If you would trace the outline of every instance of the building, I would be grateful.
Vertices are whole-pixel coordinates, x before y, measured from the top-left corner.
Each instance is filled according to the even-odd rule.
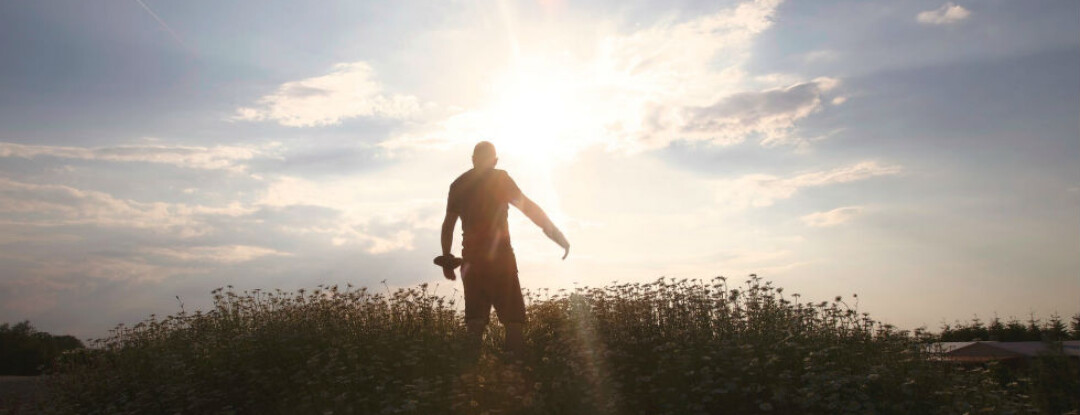
[[[933,354],[940,360],[968,363],[983,363],[993,361],[1020,363],[1043,354],[1052,353],[1051,343],[1036,341],[1018,342],[972,341],[970,342],[942,342],[926,345],[925,351]],[[1080,359],[1080,341],[1063,341],[1061,344],[1063,353],[1073,359]]]

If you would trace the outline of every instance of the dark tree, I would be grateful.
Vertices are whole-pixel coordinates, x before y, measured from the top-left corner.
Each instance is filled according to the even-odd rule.
[[[27,320],[14,325],[4,324],[0,325],[0,375],[35,375],[40,374],[42,368],[50,364],[65,351],[84,347],[82,343],[77,339],[69,335],[57,336],[35,330]]]
[[[989,340],[989,332],[987,328],[979,318],[976,315],[972,320],[970,326],[968,326],[969,336],[973,341],[978,340]]]
[[[936,336],[938,341],[953,342],[982,341],[986,340],[1008,342],[1033,341],[1059,341],[1071,339],[1080,339],[1080,314],[1075,315],[1068,324],[1055,312],[1045,323],[1038,319],[1032,314],[1026,324],[1013,317],[1004,323],[996,316],[991,320],[989,325],[985,325],[977,316],[967,323],[957,321],[951,325],[943,322],[940,333]]]
[[[1042,334],[1041,321],[1035,318],[1034,313],[1029,315],[1028,325],[1026,326],[1025,340],[1030,341],[1041,341],[1043,337]]]
[[[1080,340],[1080,313],[1073,316],[1071,323],[1071,338],[1075,340]]]
[[[1020,321],[1015,318],[1011,318],[1007,323],[1001,341],[1023,341],[1027,340],[1026,335],[1027,331],[1024,325]]]
[[[947,324],[942,327],[941,341],[973,341],[988,340],[990,335],[987,328],[978,317],[974,317],[970,323],[964,323],[956,322],[956,327],[951,327]]]
[[[988,327],[988,336],[989,340],[998,341],[1004,341],[1005,330],[1005,326],[997,316],[995,316]]]
[[[1068,328],[1057,313],[1053,313],[1044,328],[1042,334],[1045,340],[1050,341],[1058,341],[1067,340],[1069,337],[1069,333]]]

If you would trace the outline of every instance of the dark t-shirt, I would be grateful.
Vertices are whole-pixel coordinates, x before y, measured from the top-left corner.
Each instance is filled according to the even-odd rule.
[[[497,169],[471,169],[457,178],[450,186],[447,211],[460,215],[463,229],[463,256],[466,261],[485,259],[489,261],[512,253],[507,221],[508,204],[522,196],[521,191],[505,171]]]

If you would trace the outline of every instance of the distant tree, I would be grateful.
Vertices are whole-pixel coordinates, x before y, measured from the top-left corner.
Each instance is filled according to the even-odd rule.
[[[952,330],[951,326],[947,323],[943,321],[940,328],[940,332],[937,336],[937,341],[951,341],[952,334]]]
[[[940,333],[935,336],[938,341],[951,342],[982,341],[986,340],[1008,342],[1031,341],[1058,341],[1070,339],[1080,339],[1080,313],[1072,317],[1071,321],[1067,324],[1058,313],[1054,313],[1044,322],[1031,314],[1026,324],[1013,317],[1004,323],[997,315],[986,325],[976,316],[969,322],[956,321],[951,325],[943,322],[940,329]]]
[[[0,375],[33,375],[40,374],[40,369],[49,364],[65,351],[84,347],[80,340],[68,335],[56,336],[35,330],[27,320],[14,325],[0,324]]]
[[[1025,336],[1025,340],[1030,341],[1041,341],[1043,337],[1042,334],[1041,321],[1035,318],[1034,313],[1030,313],[1029,316],[1028,324],[1027,324]]]
[[[1015,318],[1010,318],[1006,325],[1001,341],[1008,341],[1012,342],[1019,341],[1025,341],[1027,331],[1025,326],[1020,321]]]
[[[1073,316],[1071,323],[1071,338],[1075,340],[1080,340],[1080,313]]]
[[[983,323],[978,317],[979,316],[974,316],[971,323],[968,327],[969,335],[968,337],[973,341],[980,341],[989,340],[989,332],[987,328]]]
[[[955,322],[955,326],[951,326],[947,324],[943,324],[941,333],[939,337],[941,341],[973,341],[988,340],[990,336],[988,328],[984,326],[981,320],[976,315],[970,323]]]
[[[1057,313],[1053,313],[1043,329],[1042,334],[1044,340],[1051,341],[1061,341],[1069,338],[1069,333],[1068,328]]]
[[[1005,332],[1005,325],[1001,322],[1000,318],[995,315],[995,316],[988,327],[988,339],[995,341],[1003,341],[1004,336]]]

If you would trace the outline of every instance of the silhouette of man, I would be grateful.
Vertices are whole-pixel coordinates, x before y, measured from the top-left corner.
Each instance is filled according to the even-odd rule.
[[[505,350],[520,358],[523,348],[522,326],[525,320],[525,308],[519,282],[515,256],[510,241],[507,222],[508,204],[512,204],[543,230],[545,234],[564,249],[563,260],[569,253],[569,243],[540,207],[525,196],[506,172],[495,168],[498,161],[494,145],[486,140],[475,145],[472,157],[473,168],[460,175],[450,186],[445,217],[441,232],[442,258],[453,258],[451,251],[456,220],[461,217],[463,231],[462,252],[462,277],[465,299],[465,318],[472,351],[477,353],[493,306],[506,329]],[[444,276],[450,280],[457,280],[453,266],[443,266]]]

